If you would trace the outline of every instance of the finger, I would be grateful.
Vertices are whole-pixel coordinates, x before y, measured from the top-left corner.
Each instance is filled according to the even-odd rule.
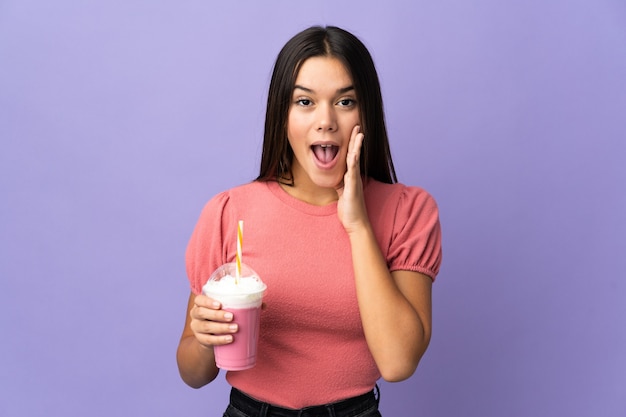
[[[194,302],[196,306],[215,309],[219,309],[221,308],[221,304],[220,302],[209,297],[203,294],[202,294],[195,296]]]
[[[233,315],[231,312],[221,309],[217,310],[209,308],[194,306],[190,313],[191,318],[195,320],[199,320],[219,322],[225,322],[227,323],[233,321]]]
[[[347,165],[349,171],[355,169],[358,171],[360,159],[360,154],[364,137],[363,133],[357,133],[350,141],[349,151],[347,157]]]
[[[360,132],[360,125],[355,125],[352,130],[350,137],[348,148],[348,153],[353,152],[355,145],[356,139],[358,135]]]
[[[196,334],[196,337],[217,336],[221,336],[233,334],[238,331],[238,325],[235,323],[223,323],[200,320],[195,320],[197,321],[192,321],[191,326],[192,331]]]
[[[355,162],[358,166],[358,164],[360,160],[360,156],[364,139],[364,134],[360,133],[356,137],[355,141],[355,145],[353,151],[353,153],[355,158]]]
[[[232,343],[234,340],[234,336],[229,334],[230,335],[220,335],[200,334],[196,334],[196,338],[200,344],[208,347],[213,346],[223,345]]]
[[[201,320],[221,322],[231,322],[233,319],[233,315],[231,312],[224,310],[220,308],[220,304],[214,301],[215,300],[207,299],[211,301],[203,300],[199,300],[200,304],[201,305],[195,304],[190,313],[190,317],[194,320]]]

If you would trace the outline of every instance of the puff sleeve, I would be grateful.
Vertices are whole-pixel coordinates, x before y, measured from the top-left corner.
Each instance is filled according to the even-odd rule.
[[[387,259],[390,270],[408,270],[422,273],[434,280],[439,271],[442,257],[441,236],[438,208],[435,200],[429,193],[417,187],[404,187],[399,197],[393,222],[391,240]]]
[[[192,292],[200,294],[203,286],[216,268],[226,262],[227,255],[224,243],[225,239],[225,225],[228,225],[231,216],[228,209],[228,205],[230,198],[228,192],[223,192],[212,198],[205,206],[193,231],[187,247],[185,259],[186,263],[186,269]]]

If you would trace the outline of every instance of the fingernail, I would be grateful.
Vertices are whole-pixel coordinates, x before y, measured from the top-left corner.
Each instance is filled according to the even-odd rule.
[[[232,320],[233,318],[233,314],[229,312],[225,312],[224,315],[224,319],[227,320]]]
[[[230,326],[229,324],[229,329],[232,331],[236,331],[238,328],[237,324],[231,324]]]
[[[217,301],[213,301],[212,305],[213,307],[218,309],[219,307],[220,309],[220,303]]]
[[[233,341],[233,337],[229,335],[227,336],[225,336],[224,339],[227,343],[229,343]]]

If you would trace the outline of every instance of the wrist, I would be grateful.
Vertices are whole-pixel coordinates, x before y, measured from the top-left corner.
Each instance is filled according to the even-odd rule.
[[[373,236],[373,231],[371,225],[368,221],[364,221],[353,224],[346,228],[346,231],[348,235],[350,240],[361,241],[366,238]]]

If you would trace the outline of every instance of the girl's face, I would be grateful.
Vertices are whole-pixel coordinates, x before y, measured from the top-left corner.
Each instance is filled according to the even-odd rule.
[[[296,190],[295,194],[307,193],[311,196],[319,194],[322,188],[332,191],[342,183],[346,168],[346,159],[351,132],[360,120],[356,94],[351,77],[345,67],[338,59],[330,57],[311,57],[303,63],[297,76],[288,115],[287,128],[288,139],[294,154],[292,165],[292,172]]]

